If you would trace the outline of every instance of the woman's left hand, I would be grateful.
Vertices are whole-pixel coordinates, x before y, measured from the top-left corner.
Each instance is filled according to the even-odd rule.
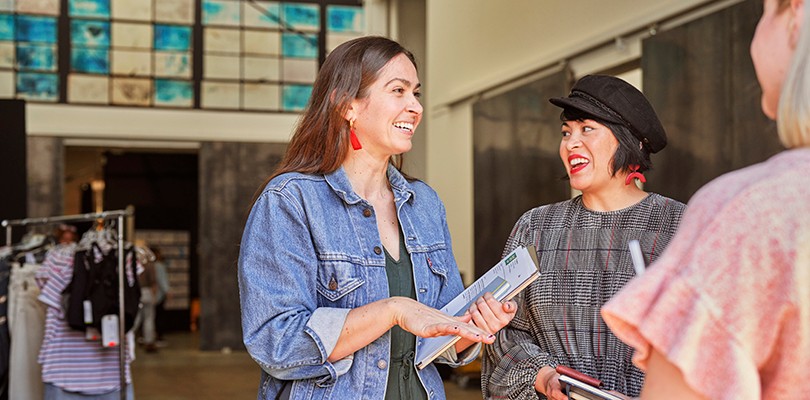
[[[472,317],[472,321],[476,326],[485,331],[492,334],[496,333],[510,322],[514,317],[517,310],[517,306],[516,302],[510,300],[502,303],[496,299],[491,293],[487,292],[472,305],[468,311]]]

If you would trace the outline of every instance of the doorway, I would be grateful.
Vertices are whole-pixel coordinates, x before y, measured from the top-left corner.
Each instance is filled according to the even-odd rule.
[[[173,149],[89,147],[65,146],[65,209],[68,214],[77,214],[133,207],[135,216],[127,225],[129,239],[152,248],[159,248],[166,261],[170,288],[158,324],[164,332],[196,330],[196,306],[199,302],[197,245],[199,208],[198,183],[199,170],[197,149]],[[78,228],[86,230],[90,226]]]

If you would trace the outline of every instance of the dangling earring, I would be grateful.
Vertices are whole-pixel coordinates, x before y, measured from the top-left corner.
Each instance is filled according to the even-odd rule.
[[[350,141],[353,149],[355,150],[359,150],[363,147],[362,146],[360,142],[355,133],[354,127],[353,126],[354,120],[350,120]]]
[[[629,165],[629,169],[632,171],[626,178],[625,184],[630,185],[634,178],[635,179],[639,179],[642,183],[646,183],[646,179],[642,173],[637,171],[640,167],[640,166],[636,164],[631,164],[633,165]]]

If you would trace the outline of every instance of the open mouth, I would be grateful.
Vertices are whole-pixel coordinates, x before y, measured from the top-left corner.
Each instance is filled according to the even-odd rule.
[[[569,173],[573,174],[578,172],[585,168],[591,161],[579,155],[573,155],[569,157],[569,163],[571,168]]]
[[[413,123],[405,122],[397,122],[393,124],[395,128],[406,131],[409,133],[413,133],[414,129],[414,125]]]

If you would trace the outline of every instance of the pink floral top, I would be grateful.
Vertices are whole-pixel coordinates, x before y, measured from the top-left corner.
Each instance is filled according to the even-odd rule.
[[[634,363],[644,370],[653,347],[680,369],[688,385],[695,391],[713,399],[797,399],[810,397],[810,148],[782,152],[765,162],[724,175],[705,186],[690,201],[678,231],[667,249],[643,276],[632,281],[602,309],[604,320],[618,337],[635,348]]]

